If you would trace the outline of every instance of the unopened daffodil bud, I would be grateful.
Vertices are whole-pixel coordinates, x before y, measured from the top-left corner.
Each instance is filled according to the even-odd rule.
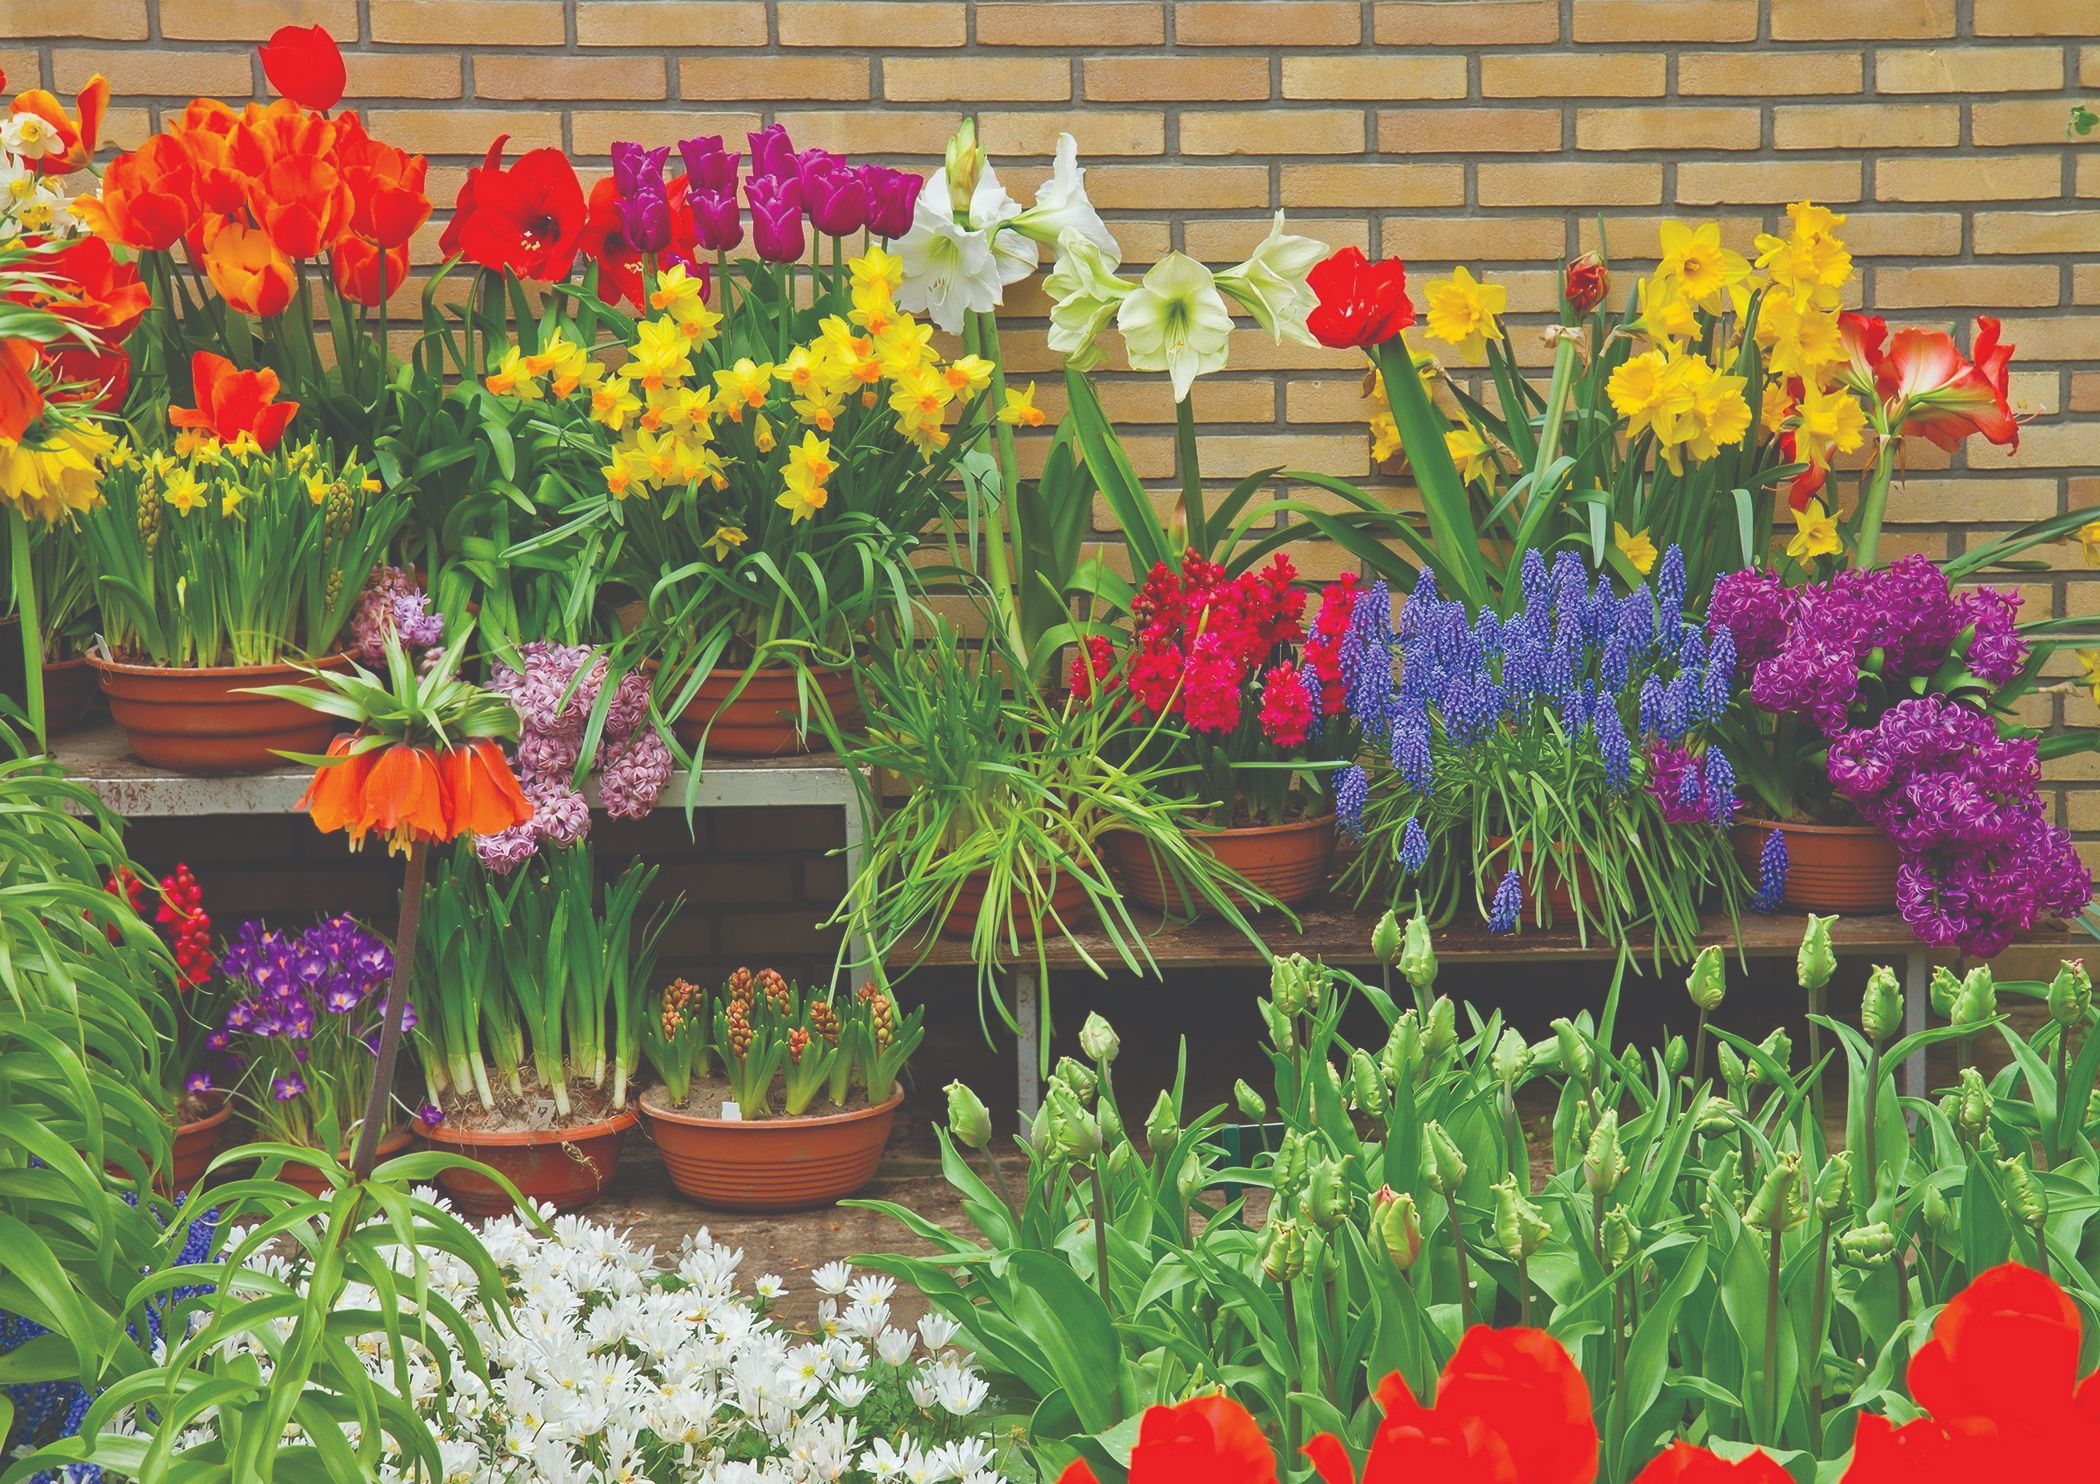
[[[1803,938],[1797,954],[1797,979],[1802,988],[1814,994],[1826,987],[1836,968],[1836,960],[1832,943],[1832,928],[1838,920],[1837,915],[1820,916],[1810,913],[1807,918]]]
[[[1387,1185],[1373,1196],[1369,1235],[1374,1245],[1382,1243],[1398,1271],[1405,1273],[1412,1268],[1421,1255],[1423,1240],[1417,1209],[1412,1194],[1395,1192]]]
[[[1370,1118],[1383,1118],[1387,1105],[1385,1082],[1377,1066],[1366,1051],[1356,1047],[1350,1053],[1349,1097],[1355,1107]]]
[[[1617,1112],[1608,1110],[1600,1116],[1589,1136],[1582,1162],[1584,1184],[1593,1194],[1607,1195],[1616,1189],[1630,1168],[1622,1147]]]
[[[1427,920],[1420,913],[1409,918],[1404,931],[1398,966],[1411,987],[1419,994],[1428,994],[1437,978],[1438,965]]]
[[[1851,1156],[1849,1151],[1835,1153],[1826,1161],[1818,1175],[1814,1195],[1815,1212],[1818,1218],[1826,1222],[1831,1221],[1850,1204]]]
[[[1236,1079],[1233,1090],[1235,1103],[1244,1118],[1253,1123],[1266,1121],[1267,1109],[1264,1100],[1244,1079]]]
[[[971,1150],[981,1150],[987,1147],[992,1133],[988,1110],[975,1093],[958,1079],[947,1084],[948,1118],[950,1133],[958,1143]]]
[[[2076,1028],[2083,1025],[2091,1010],[2092,1002],[2092,983],[2081,959],[2063,961],[2057,974],[2050,983],[2047,1000],[2051,1017],[2059,1026]]]
[[[1799,1153],[1790,1151],[1780,1157],[1767,1173],[1743,1218],[1746,1225],[1776,1234],[1800,1226],[1807,1218],[1808,1212],[1802,1189],[1802,1163]]]
[[[1493,1230],[1494,1239],[1500,1250],[1513,1261],[1528,1257],[1536,1252],[1550,1234],[1551,1227],[1534,1204],[1518,1187],[1516,1178],[1513,1172],[1493,1187],[1496,1200]]]
[[[1401,928],[1395,912],[1389,907],[1380,917],[1374,927],[1371,938],[1371,947],[1375,960],[1382,965],[1397,967],[1402,943]]]
[[[1686,982],[1686,988],[1694,1006],[1702,1011],[1710,1013],[1720,1007],[1725,997],[1724,963],[1721,948],[1717,945],[1709,945],[1699,951]]]
[[[1837,1246],[1840,1259],[1849,1265],[1871,1271],[1885,1267],[1894,1256],[1897,1244],[1895,1233],[1886,1223],[1877,1223],[1853,1228],[1839,1237]]]
[[[1079,1034],[1079,1044],[1084,1055],[1102,1067],[1112,1063],[1120,1049],[1120,1041],[1110,1024],[1097,1013],[1089,1012]]]
[[[1860,1018],[1862,1031],[1871,1043],[1878,1045],[1886,1041],[1901,1028],[1903,1015],[1903,997],[1896,975],[1889,966],[1876,966],[1871,973],[1863,994]]]
[[[1423,1127],[1423,1175],[1425,1183],[1436,1193],[1453,1200],[1465,1181],[1468,1167],[1455,1142],[1439,1122],[1432,1119]]]

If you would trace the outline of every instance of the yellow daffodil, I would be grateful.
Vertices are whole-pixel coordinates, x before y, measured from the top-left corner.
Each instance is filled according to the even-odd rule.
[[[791,511],[791,525],[797,525],[813,517],[828,502],[828,492],[822,484],[811,479],[807,472],[791,467],[784,474],[784,489],[776,498],[776,504]]]
[[[1692,410],[1693,391],[1673,369],[1670,357],[1662,350],[1653,350],[1631,357],[1614,370],[1607,383],[1607,394],[1614,410],[1626,420],[1628,437],[1635,437],[1644,431],[1652,431],[1664,444],[1678,441],[1678,421]]]
[[[213,464],[218,463],[223,453],[218,439],[210,434],[191,429],[184,429],[175,436],[173,447],[174,455],[180,459]]]
[[[516,345],[507,348],[496,370],[486,377],[484,383],[487,390],[497,395],[514,397],[520,400],[538,400],[543,394],[534,377],[535,373],[526,364],[526,358]]]
[[[1754,240],[1757,267],[1767,275],[1773,286],[1807,306],[1832,312],[1840,307],[1842,286],[1852,277],[1852,256],[1836,232],[1846,217],[1805,201],[1788,206],[1790,229],[1784,237],[1761,233]]]
[[[1431,280],[1424,286],[1427,336],[1455,347],[1462,361],[1476,364],[1484,357],[1486,342],[1502,338],[1499,317],[1507,307],[1507,290],[1503,286],[1477,281],[1465,266],[1457,266],[1449,279]]]
[[[1786,547],[1787,554],[1804,563],[1824,555],[1835,554],[1842,549],[1834,516],[1827,515],[1821,500],[1811,500],[1805,509],[1792,511],[1797,532]]]
[[[798,397],[805,397],[820,386],[825,368],[825,356],[821,349],[813,351],[812,347],[797,345],[786,358],[774,368],[774,376],[789,386]]]
[[[732,367],[715,371],[713,380],[721,395],[720,408],[735,422],[741,422],[746,409],[763,407],[776,371],[772,363],[757,364],[748,357],[738,358]]]
[[[1403,446],[1396,421],[1390,412],[1374,412],[1368,422],[1372,443],[1371,453],[1374,463],[1383,465],[1401,452]]]
[[[606,372],[604,365],[579,349],[567,355],[551,367],[549,391],[557,400],[565,400],[580,388],[592,388],[604,379]]]
[[[1018,391],[1010,387],[1004,390],[1004,406],[998,414],[999,420],[1012,426],[1039,427],[1044,425],[1047,419],[1045,411],[1036,406],[1034,400],[1036,387],[1032,380],[1025,389]]]
[[[719,453],[709,444],[690,437],[681,436],[671,439],[674,475],[678,483],[692,487],[706,480],[719,487],[725,482],[726,476]]]
[[[1760,304],[1755,333],[1756,342],[1767,351],[1767,368],[1776,376],[1796,376],[1809,383],[1821,383],[1825,370],[1846,360],[1836,309],[1824,309],[1777,286],[1767,290]]]
[[[715,336],[723,317],[708,306],[703,281],[689,274],[683,264],[675,264],[660,274],[649,298],[650,307],[669,316],[685,339],[694,346],[704,345]]]
[[[667,316],[641,322],[636,329],[636,341],[631,348],[629,361],[620,368],[621,375],[652,389],[683,380],[692,376],[691,345],[676,320]]]
[[[247,497],[248,491],[245,486],[231,480],[220,482],[220,509],[222,517],[232,517]]]
[[[943,425],[928,423],[906,427],[906,436],[921,452],[926,461],[930,463],[933,455],[947,446],[952,436]]]
[[[2100,704],[2100,651],[2090,650],[2083,650],[2078,652],[2078,658],[2084,673],[2078,683],[2088,688],[2096,704]]]
[[[646,483],[653,487],[673,482],[678,477],[679,451],[676,438],[659,435],[645,428],[638,428],[631,437],[634,455],[647,471]]]
[[[102,460],[103,468],[110,470],[125,469],[138,460],[135,448],[128,439],[119,439]]]
[[[852,307],[848,317],[855,324],[866,330],[869,335],[878,337],[898,325],[903,319],[896,307],[887,288],[878,284],[856,285],[851,290]]]
[[[662,424],[682,430],[694,430],[704,438],[714,406],[712,393],[703,384],[676,388],[661,394],[660,408]]]
[[[2077,535],[2082,547],[2084,559],[2087,565],[2100,567],[2100,519],[2086,524],[2079,529]]]
[[[914,321],[907,317],[896,322],[874,338],[875,351],[881,362],[884,375],[893,380],[918,369],[929,361],[932,326]]]
[[[770,454],[778,444],[777,435],[773,426],[762,413],[755,414],[754,441],[755,447],[760,454]]]
[[[1718,223],[1710,222],[1693,227],[1675,220],[1665,220],[1660,227],[1661,256],[1656,275],[1674,283],[1680,295],[1708,313],[1720,312],[1726,293],[1747,278],[1750,266],[1743,256],[1722,245]]]
[[[740,526],[725,524],[718,527],[711,538],[705,544],[718,561],[726,560],[731,551],[741,547],[748,540],[746,531]]]
[[[1796,404],[1782,378],[1767,379],[1763,392],[1760,411],[1760,426],[1765,433],[1775,437],[1783,431],[1787,422],[1795,413]]]
[[[1677,283],[1658,274],[1641,280],[1637,285],[1637,298],[1640,312],[1635,322],[1638,331],[1652,341],[1661,344],[1673,344],[1690,339],[1698,332],[1693,303],[1678,290]]]
[[[1800,403],[1794,432],[1797,457],[1812,464],[1827,466],[1833,453],[1852,453],[1862,445],[1867,422],[1865,413],[1853,396],[1843,390],[1822,391],[1811,388],[1806,390]]]
[[[369,494],[376,494],[381,492],[383,488],[381,481],[375,477],[367,477],[359,482],[359,487],[362,492]]]
[[[833,430],[843,409],[843,401],[834,393],[825,392],[812,397],[795,399],[790,406],[805,424],[827,433]]]
[[[892,410],[898,414],[900,429],[908,434],[917,429],[940,426],[953,395],[944,378],[932,370],[922,368],[896,380],[888,401]]]
[[[1694,397],[1682,444],[1695,461],[1703,462],[1716,456],[1721,448],[1740,443],[1751,424],[1751,413],[1743,392],[1745,377],[1719,373],[1701,357],[1685,357],[1685,372]],[[1665,449],[1666,457],[1674,450]]]
[[[958,395],[969,396],[979,393],[988,385],[994,368],[990,362],[976,355],[965,355],[947,363],[942,369],[943,377]]]
[[[313,471],[304,475],[303,480],[306,492],[311,503],[316,506],[322,505],[328,495],[332,481],[321,471]]]
[[[188,515],[205,503],[205,488],[188,469],[177,469],[169,478],[163,491],[163,500],[180,515]]]
[[[641,399],[632,393],[630,384],[625,377],[614,376],[592,388],[591,418],[612,432],[620,432],[642,409]]]
[[[1646,529],[1630,532],[1623,524],[1615,522],[1613,526],[1614,545],[1639,575],[1646,576],[1656,564],[1659,553]]]
[[[865,253],[848,261],[848,268],[854,288],[880,288],[885,294],[893,296],[901,288],[903,277],[903,263],[901,258],[889,252],[879,245],[873,245]]]
[[[787,474],[791,481],[800,476],[805,484],[818,485],[824,484],[839,466],[832,456],[828,441],[819,437],[813,432],[805,432],[801,443],[789,448]]]
[[[1468,483],[1485,479],[1491,482],[1498,469],[1490,446],[1474,427],[1467,426],[1448,430],[1444,436],[1445,444],[1461,478]]]
[[[579,348],[557,327],[551,332],[538,351],[523,357],[523,365],[526,372],[534,376],[543,375],[565,359],[577,353]]]
[[[264,452],[251,431],[242,430],[231,443],[225,445],[225,451],[228,456],[243,462]]]

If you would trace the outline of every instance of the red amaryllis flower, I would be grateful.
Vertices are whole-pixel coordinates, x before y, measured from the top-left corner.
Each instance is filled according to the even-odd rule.
[[[1964,358],[1946,332],[1903,329],[1892,336],[1882,370],[1883,393],[1900,418],[1901,431],[1919,433],[1950,452],[1972,434],[1980,434],[1989,442],[2017,451],[2019,427],[2007,399],[2007,373],[2013,347],[1999,343],[2000,322],[1992,317],[1977,318],[1972,360]]]
[[[439,770],[445,786],[447,819],[455,832],[476,835],[497,833],[530,820],[534,806],[526,799],[501,747],[486,739],[477,739],[443,753]]]
[[[1364,1467],[1362,1484],[1592,1484],[1598,1467],[1599,1444],[1586,1384],[1562,1345],[1542,1331],[1526,1329],[1495,1330],[1477,1326],[1466,1333],[1439,1381],[1435,1407],[1421,1408],[1401,1375],[1389,1375],[1376,1392],[1385,1412]],[[1357,1475],[1340,1440],[1326,1433],[1306,1444],[1305,1452],[1326,1484],[1356,1484]]]
[[[143,250],[166,251],[183,238],[198,219],[197,180],[192,153],[178,138],[158,134],[134,151],[118,156],[104,171],[99,195],[79,197],[73,208],[98,236]]]
[[[1571,308],[1578,314],[1587,314],[1605,299],[1609,291],[1609,272],[1594,253],[1584,253],[1569,262],[1566,266],[1563,293]]]
[[[338,288],[349,300],[370,307],[378,307],[383,296],[390,298],[401,290],[409,269],[409,252],[406,244],[382,251],[377,245],[353,234],[337,241],[331,257],[331,273]],[[384,273],[383,287],[381,281],[382,265]]]
[[[1277,1477],[1273,1452],[1264,1434],[1244,1407],[1224,1395],[1205,1395],[1171,1406],[1151,1406],[1141,1420],[1139,1437],[1130,1457],[1129,1484],[1274,1484]],[[1082,1458],[1069,1465],[1060,1478],[1060,1484],[1095,1484],[1095,1475]]]
[[[502,163],[507,134],[491,143],[482,165],[470,169],[455,204],[455,214],[441,238],[440,248],[448,257],[457,254],[480,266],[507,270],[523,278],[554,282],[567,276],[578,250],[587,216],[585,197],[572,165],[559,149],[549,147],[529,151],[508,169]]]
[[[325,112],[341,100],[346,86],[346,72],[339,46],[325,27],[317,24],[310,27],[282,26],[258,50],[267,78],[277,91],[301,106]]]
[[[431,214],[431,203],[425,191],[428,166],[425,156],[413,155],[369,136],[357,114],[351,111],[338,117],[335,160],[354,201],[351,231],[389,249],[405,245]]]
[[[110,94],[110,85],[100,73],[95,73],[76,99],[77,117],[69,116],[60,100],[44,89],[30,89],[17,96],[9,107],[12,114],[35,114],[52,128],[52,148],[25,163],[44,174],[65,174],[88,165],[95,153]]]
[[[1761,1451],[1754,1451],[1738,1461],[1729,1462],[1702,1448],[1678,1440],[1635,1477],[1634,1484],[1793,1484],[1791,1475],[1774,1460]]]
[[[1321,344],[1335,348],[1366,347],[1382,343],[1414,323],[1414,310],[1405,288],[1405,265],[1400,259],[1385,259],[1372,263],[1354,246],[1339,250],[1310,270],[1307,281],[1319,301],[1308,317],[1308,329]]]
[[[255,371],[237,370],[227,358],[201,350],[193,355],[192,374],[198,405],[194,408],[170,408],[169,421],[173,426],[207,432],[229,444],[246,432],[265,451],[276,448],[299,403],[275,401],[280,383],[276,372],[266,368]]]

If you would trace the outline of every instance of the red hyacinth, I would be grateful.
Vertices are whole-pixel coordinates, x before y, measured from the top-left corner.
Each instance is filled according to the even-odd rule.
[[[1307,318],[1308,329],[1321,344],[1334,348],[1369,347],[1390,339],[1415,322],[1414,309],[1406,291],[1404,262],[1396,258],[1369,262],[1359,249],[1344,247],[1314,267],[1306,279],[1318,302]]]
[[[1303,745],[1310,737],[1315,714],[1313,698],[1297,665],[1285,661],[1272,667],[1264,678],[1259,719],[1263,734],[1272,744],[1288,750]]]
[[[512,167],[502,164],[508,135],[500,135],[490,144],[482,165],[470,169],[455,202],[455,215],[440,238],[440,249],[447,257],[458,255],[482,267],[507,270],[522,278],[557,282],[568,275],[580,246],[588,216],[585,198],[574,168],[560,149],[549,147],[527,151]]]

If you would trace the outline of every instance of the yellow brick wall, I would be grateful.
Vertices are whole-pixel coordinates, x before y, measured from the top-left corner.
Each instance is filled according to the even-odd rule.
[[[350,97],[389,139],[433,155],[432,196],[449,202],[464,164],[498,131],[520,146],[563,144],[588,167],[623,136],[657,140],[785,122],[798,143],[928,165],[967,108],[1019,193],[1039,181],[1058,130],[1078,135],[1094,195],[1136,263],[1172,247],[1221,263],[1254,244],[1279,206],[1309,235],[1402,257],[1423,277],[1461,260],[1505,283],[1520,326],[1551,309],[1557,262],[1605,229],[1614,259],[1632,267],[1666,215],[1717,216],[1738,248],[1787,201],[1807,195],[1847,213],[1863,303],[1896,319],[1936,326],[1995,313],[2016,347],[2014,398],[2037,416],[2016,457],[1980,445],[1950,461],[1920,444],[1893,508],[1893,549],[1951,554],[1981,533],[2100,499],[2100,146],[2066,140],[2070,104],[2100,95],[2100,0],[1097,0],[1034,4],[1008,0],[505,0],[7,0],[0,4],[0,61],[13,83],[73,88],[99,69],[114,81],[113,135],[135,141],[193,90],[245,98],[263,82],[249,45],[286,21],[326,23],[350,53]],[[1271,345],[1250,331],[1235,341],[1232,369],[1198,384],[1209,473],[1223,477],[1276,462],[1365,477],[1357,359]],[[1147,477],[1169,473],[1171,407],[1157,377],[1108,387]],[[2060,547],[2030,585],[2030,612],[2100,613],[2100,580]],[[2100,786],[2065,796],[2065,821],[2100,839]],[[1055,379],[1039,328],[1011,337],[1022,367]],[[2100,722],[2089,698],[2050,696],[2047,712],[2076,725]],[[2100,760],[2072,760],[2059,775],[2100,784]],[[1012,307],[1024,317],[1044,308],[1033,286]]]

